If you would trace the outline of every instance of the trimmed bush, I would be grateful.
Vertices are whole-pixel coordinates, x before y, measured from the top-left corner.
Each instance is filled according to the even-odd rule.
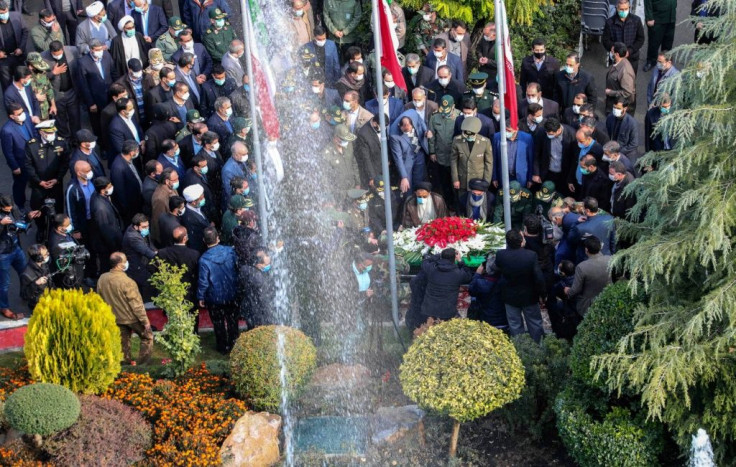
[[[580,403],[580,393],[569,387],[559,395],[555,405],[558,432],[570,456],[582,467],[612,466],[631,467],[646,467],[659,464],[658,457],[663,447],[663,430],[661,425],[648,423],[641,419],[641,415],[637,415],[622,407],[613,407],[602,420],[597,420],[588,413],[584,403]]]
[[[120,363],[123,358],[121,346],[120,332],[110,307],[94,292],[85,294],[80,290],[66,290],[56,289],[44,294],[37,305],[29,322],[25,339],[24,350],[31,376],[38,381],[63,385],[75,392],[88,394],[104,392],[120,372]]]
[[[296,398],[316,367],[316,349],[310,338],[300,331],[289,327],[271,325],[258,327],[241,335],[236,342],[230,354],[230,362],[231,378],[238,393],[257,409],[275,412],[279,411],[282,396],[281,379],[281,368],[278,355],[279,333],[283,336],[284,359],[286,371],[285,379],[288,398]]]
[[[54,435],[45,441],[42,447],[56,465],[89,465],[126,466],[142,460],[146,450],[151,447],[152,430],[141,414],[117,401],[105,399],[94,396],[81,396],[81,415],[74,425]]]
[[[591,361],[594,356],[615,351],[618,341],[633,330],[633,317],[636,306],[641,302],[641,298],[632,298],[630,290],[624,281],[607,286],[594,301],[584,319],[578,327],[578,332],[574,339],[569,363],[573,376],[588,385],[607,392],[606,375],[602,373],[601,378],[596,380],[595,375],[591,368]]]
[[[550,336],[545,337],[540,344],[535,343],[527,333],[511,338],[524,367],[526,384],[519,399],[499,410],[500,414],[504,416],[509,426],[514,430],[523,429],[536,441],[544,439],[546,434],[555,429],[555,419],[554,406],[556,397],[564,388],[569,375],[568,358],[570,347],[566,340]]]
[[[37,383],[20,388],[8,397],[5,403],[4,413],[9,425],[20,432],[27,434],[46,436],[67,428],[76,422],[80,413],[80,402],[76,395],[66,388],[60,385],[44,383]]]
[[[485,415],[519,398],[525,383],[524,369],[512,343],[504,333],[483,322],[464,319],[453,319],[431,327],[414,341],[404,357],[399,376],[404,393],[422,407],[451,417],[455,421],[449,455],[454,458],[460,423],[470,421]]]

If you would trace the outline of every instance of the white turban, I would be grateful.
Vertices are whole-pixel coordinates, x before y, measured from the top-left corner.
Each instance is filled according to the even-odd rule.
[[[129,22],[134,22],[134,20],[132,16],[128,15],[126,15],[119,20],[117,24],[119,30],[122,32],[125,25]]]
[[[191,202],[196,200],[200,198],[204,192],[204,190],[202,186],[198,184],[193,184],[195,185],[191,185],[184,189],[183,193],[184,197],[187,202]]]
[[[104,9],[104,4],[100,1],[96,1],[91,4],[85,9],[86,15],[91,18],[97,15]]]

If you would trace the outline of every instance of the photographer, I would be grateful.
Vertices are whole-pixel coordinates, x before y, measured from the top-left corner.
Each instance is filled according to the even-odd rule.
[[[52,220],[52,231],[49,236],[49,248],[52,258],[50,269],[53,275],[55,286],[63,288],[72,288],[81,286],[84,275],[85,264],[89,254],[83,247],[77,243],[73,236],[74,227],[69,216],[62,214],[56,214]]]
[[[50,259],[50,253],[45,246],[40,244],[35,244],[28,248],[28,254],[30,261],[28,265],[20,276],[21,291],[20,296],[27,304],[32,313],[41,296],[48,287],[50,273],[48,264]]]
[[[25,255],[20,246],[18,234],[27,231],[30,219],[36,218],[40,215],[40,211],[32,211],[25,216],[21,215],[18,209],[14,207],[13,200],[8,195],[0,195],[0,314],[9,319],[15,320],[22,319],[24,315],[15,313],[9,309],[9,302],[8,293],[10,282],[10,268],[14,268],[20,277],[26,266],[26,260]]]

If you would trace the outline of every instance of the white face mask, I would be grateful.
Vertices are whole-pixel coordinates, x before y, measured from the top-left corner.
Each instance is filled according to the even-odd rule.
[[[618,179],[617,181],[615,175],[613,175],[609,174],[608,176],[610,180],[617,183],[618,181]]]
[[[581,105],[574,105],[573,104],[572,109],[575,114],[579,114]]]
[[[477,95],[479,95],[479,96],[483,94],[485,90],[485,86],[477,88],[473,88],[473,92]]]
[[[63,58],[64,54],[62,53],[57,55],[52,54],[52,58],[57,61],[61,60]]]
[[[424,21],[429,22],[431,19],[431,14],[423,14],[422,17]]]
[[[623,114],[623,110],[621,109],[613,108],[612,111],[613,115],[617,118],[621,117]]]
[[[95,51],[91,52],[92,57],[99,60],[100,59],[102,58],[103,54],[104,51]]]
[[[444,87],[446,87],[450,82],[450,78],[439,78],[439,84]]]
[[[438,51],[434,51],[434,54],[436,58],[441,59],[443,57],[444,53],[445,52]]]
[[[465,36],[463,35],[456,35],[455,37],[455,41],[458,42],[462,42]]]
[[[312,92],[315,94],[320,94],[321,92],[321,90],[319,86],[312,86]]]
[[[48,143],[52,143],[54,142],[56,138],[56,134],[54,132],[53,134],[43,135],[42,138]]]
[[[339,143],[340,146],[344,148],[348,146],[349,145],[349,141],[347,141],[341,140]]]
[[[85,177],[88,180],[92,180],[94,176],[94,175],[93,171],[91,171],[87,173]]]
[[[186,51],[193,51],[194,47],[194,42],[192,41],[193,42],[183,43],[182,44],[182,49]]]
[[[131,74],[132,76],[135,80],[139,80],[142,76],[142,71],[138,71],[140,72],[134,72]]]
[[[23,112],[17,117],[17,121],[21,123],[25,122],[27,118],[27,116],[25,112]]]
[[[539,117],[534,117],[533,121],[538,124],[542,122],[543,120],[543,116],[537,116]]]
[[[324,44],[325,46],[327,40],[326,39],[324,40],[315,40],[315,44],[320,47],[324,47]]]
[[[151,68],[155,71],[160,71],[163,67],[163,63],[161,63],[159,64],[151,65]]]
[[[363,80],[364,79],[364,75],[356,75],[355,79],[359,82]]]
[[[89,149],[90,151],[94,149],[96,146],[96,142],[92,141],[94,142],[90,142],[88,143],[89,145]]]
[[[111,196],[113,194],[114,188],[115,187],[111,187],[105,191],[107,191],[107,196]]]
[[[612,159],[607,155],[603,155],[602,158],[603,161],[610,162]]]
[[[181,96],[181,98],[182,100],[187,101],[189,99],[190,95],[189,93],[186,93]]]
[[[414,100],[413,102],[416,108],[423,108],[425,103],[424,101],[418,101]]]
[[[395,87],[395,82],[384,82],[384,85],[389,89],[391,89]]]
[[[536,97],[527,97],[527,102],[530,103],[539,103],[540,99]]]
[[[551,140],[556,138],[556,135],[554,134],[547,134],[548,139],[550,139]]]
[[[134,116],[135,112],[135,109],[129,109],[131,110],[126,110],[127,114],[127,118],[130,119]]]
[[[128,270],[129,266],[129,262],[127,260],[124,264],[122,269],[124,272]]]
[[[220,147],[220,143],[219,142],[212,144],[212,150],[214,151],[218,151]]]
[[[495,114],[494,112],[493,117],[496,121],[500,121],[500,114]]]

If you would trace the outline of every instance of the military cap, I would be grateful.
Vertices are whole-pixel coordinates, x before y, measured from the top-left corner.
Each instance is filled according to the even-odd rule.
[[[161,49],[157,48],[153,48],[149,49],[148,54],[149,61],[151,65],[155,64],[164,63],[164,58]]]
[[[27,64],[32,66],[36,69],[40,71],[45,71],[49,69],[49,65],[44,61],[40,53],[36,52],[32,52],[28,54],[26,62]]]
[[[487,191],[489,188],[490,184],[486,181],[483,179],[478,178],[474,178],[469,181],[469,189],[472,190]]]
[[[212,19],[223,19],[227,17],[227,13],[223,12],[220,8],[215,8],[209,11],[209,18]]]
[[[188,25],[184,24],[179,16],[173,16],[169,19],[168,23],[169,27],[170,27],[176,31],[180,31],[186,28],[187,26]]]
[[[347,192],[348,197],[353,200],[357,200],[363,198],[368,192],[367,190],[357,189],[349,189]]]
[[[47,120],[43,121],[36,125],[35,126],[36,129],[42,132],[52,133],[57,131],[54,118],[50,120]]]
[[[461,127],[461,131],[465,132],[466,131],[477,134],[481,131],[482,125],[481,120],[477,117],[467,117],[463,119]]]
[[[511,201],[515,201],[514,202],[519,200],[521,196],[521,192],[522,188],[520,183],[517,181],[512,181],[509,186],[509,192]]]
[[[334,132],[335,136],[344,141],[354,141],[357,137],[351,133],[347,125],[343,124],[339,124],[335,127]]]
[[[191,109],[189,110],[188,110],[186,115],[186,119],[188,123],[200,123],[205,121],[205,119],[201,116],[199,111],[196,109]]]
[[[447,113],[454,105],[454,100],[453,96],[449,95],[446,95],[442,96],[440,104],[440,111]]]
[[[235,133],[238,133],[245,128],[252,128],[252,120],[249,118],[240,117],[236,117],[232,119],[231,118],[230,122],[232,126]]]
[[[345,118],[341,108],[338,106],[334,105],[329,108],[322,111],[326,119],[337,124],[345,122]]]
[[[545,181],[542,185],[541,190],[537,194],[537,198],[543,202],[547,202],[551,200],[555,194],[555,186],[554,182],[550,181]]]
[[[478,87],[483,86],[486,82],[488,78],[488,74],[483,72],[477,72],[469,75],[468,80],[469,84],[473,87]]]
[[[85,143],[92,142],[96,142],[98,138],[93,132],[87,129],[82,129],[76,132],[76,138],[80,143],[85,142]]]
[[[229,208],[232,210],[236,210],[241,209],[246,207],[246,201],[245,197],[239,194],[232,195],[229,201]]]
[[[420,190],[424,190],[430,192],[432,191],[432,185],[430,182],[426,182],[422,181],[424,182],[417,182],[415,191]]]

